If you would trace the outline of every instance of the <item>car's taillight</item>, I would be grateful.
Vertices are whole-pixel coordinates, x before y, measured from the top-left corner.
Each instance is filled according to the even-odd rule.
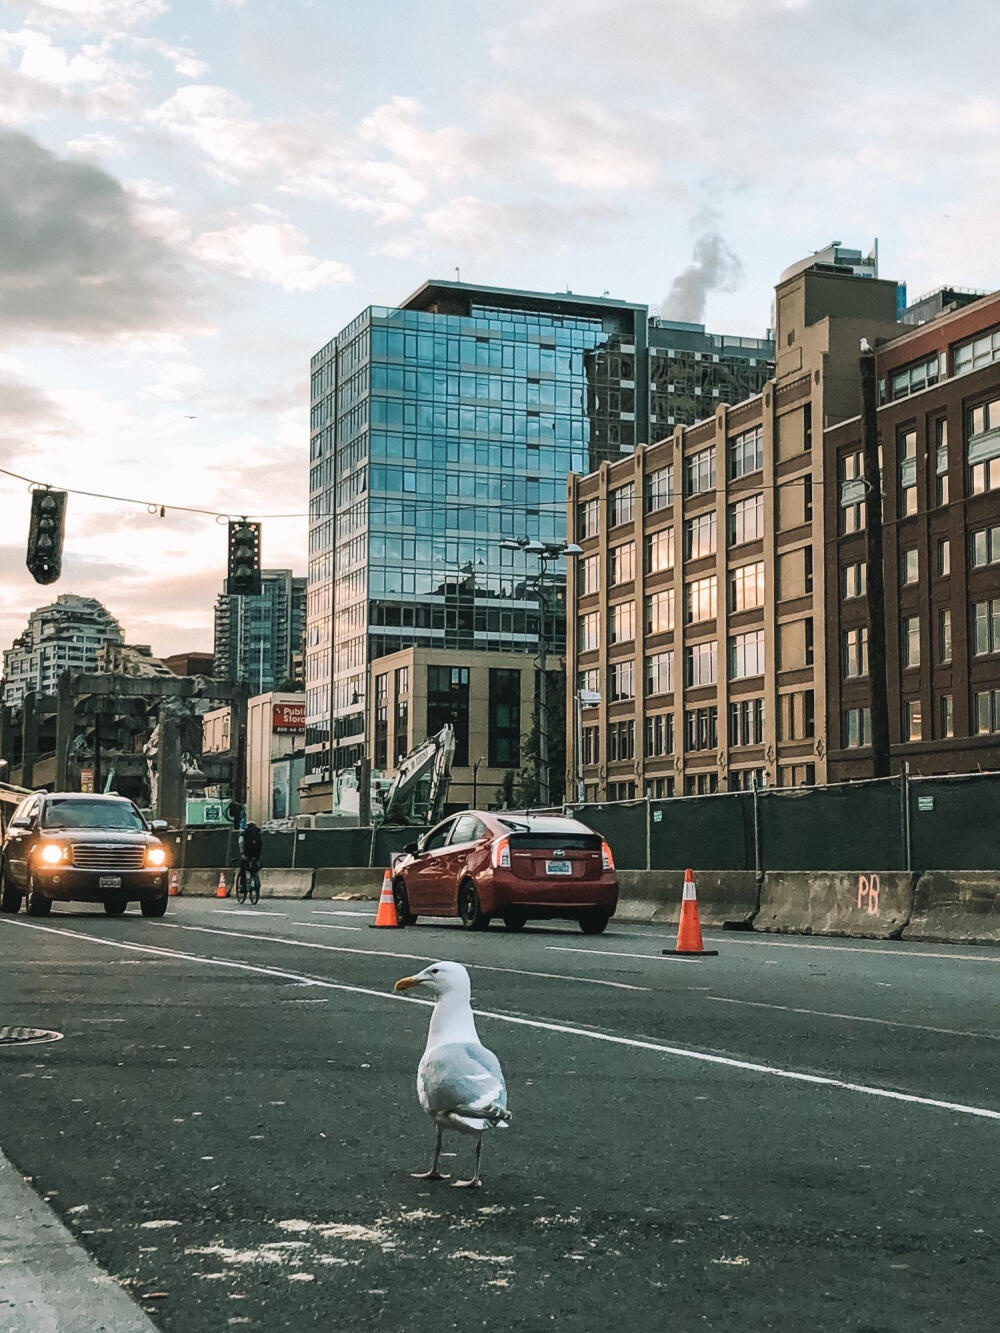
[[[607,841],[602,841],[601,849],[602,867],[603,871],[614,871],[615,867],[612,851]]]
[[[502,837],[493,842],[492,853],[492,865],[494,869],[501,868],[510,868],[510,842],[508,837]]]

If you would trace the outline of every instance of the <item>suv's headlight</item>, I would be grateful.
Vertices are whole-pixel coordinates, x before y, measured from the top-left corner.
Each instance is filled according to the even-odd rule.
[[[47,865],[54,866],[68,858],[68,848],[54,843],[45,843],[39,850],[37,854],[40,861]]]
[[[165,863],[167,855],[166,850],[161,846],[153,846],[147,847],[146,854],[146,861],[147,865],[155,867],[162,867]]]

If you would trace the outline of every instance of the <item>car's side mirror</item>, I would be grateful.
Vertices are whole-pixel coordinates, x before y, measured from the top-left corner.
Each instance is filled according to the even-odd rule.
[[[30,819],[24,818],[15,818],[10,821],[8,827],[11,829],[27,829],[31,827],[31,823]]]
[[[410,842],[403,846],[403,852],[411,854],[416,854],[419,850],[419,844],[416,842]]]
[[[154,819],[150,825],[151,829],[155,832],[167,830],[169,826],[168,821],[161,819]]]

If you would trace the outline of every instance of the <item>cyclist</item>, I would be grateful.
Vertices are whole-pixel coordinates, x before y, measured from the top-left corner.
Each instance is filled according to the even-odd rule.
[[[237,897],[242,903],[249,889],[251,903],[256,904],[259,898],[260,884],[259,870],[263,846],[263,840],[260,828],[252,821],[246,824],[240,836],[241,863],[237,884]]]

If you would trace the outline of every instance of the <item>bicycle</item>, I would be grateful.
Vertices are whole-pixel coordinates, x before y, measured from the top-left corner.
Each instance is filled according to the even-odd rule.
[[[259,901],[260,889],[259,861],[255,858],[250,858],[243,856],[236,877],[236,894],[237,900],[241,905],[245,902],[248,896],[252,905],[256,905]]]

